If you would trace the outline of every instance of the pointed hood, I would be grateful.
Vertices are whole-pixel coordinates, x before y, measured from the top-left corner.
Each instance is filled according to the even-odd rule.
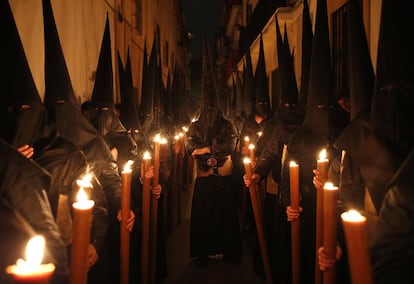
[[[2,68],[6,70],[0,78],[0,82],[3,88],[3,94],[0,99],[0,112],[2,117],[0,129],[1,136],[8,142],[16,147],[25,144],[33,145],[42,136],[45,131],[47,116],[46,111],[36,88],[18,31],[9,3],[9,1],[0,1],[0,36],[2,40],[0,47],[0,53],[2,56]]]
[[[312,24],[309,11],[308,0],[303,1],[304,5],[303,9],[302,28],[302,64],[300,92],[298,101],[299,107],[305,110],[306,108],[308,92],[310,71],[310,67],[312,50],[313,35],[312,28]]]
[[[124,70],[123,64],[119,52],[117,53],[118,63],[118,70],[120,86],[120,94],[121,98],[120,107],[120,119],[126,129],[131,130],[141,130],[141,125],[140,125],[136,108],[136,105],[133,99],[133,93],[132,78],[130,66],[129,50],[128,49],[127,62],[127,70]]]
[[[66,100],[76,107],[80,107],[75,97],[69,74],[57,30],[52,8],[50,0],[42,0],[43,7],[44,27],[45,53],[45,95],[44,102],[49,112],[49,115],[53,115],[55,111],[55,102],[58,100]]]
[[[96,106],[103,107],[101,106],[110,107],[115,110],[115,105],[113,95],[113,75],[112,62],[111,41],[110,34],[109,17],[107,13],[106,18],[106,22],[100,52],[96,73],[96,77],[91,99],[92,104]]]
[[[374,73],[371,60],[370,53],[364,27],[363,20],[358,1],[356,0],[349,0],[347,16],[347,35],[348,51],[349,85],[351,108],[351,119],[355,118],[360,113],[369,110],[371,103],[371,99],[373,91],[374,81]]]
[[[317,5],[315,31],[312,46],[312,53],[310,71],[310,76],[306,112],[303,124],[312,134],[316,138],[320,139],[319,143],[329,143],[333,137],[330,117],[330,109],[333,102],[333,95],[332,74],[330,58],[330,50],[328,26],[326,0],[318,0]]]
[[[268,83],[266,71],[264,52],[263,41],[262,35],[260,35],[260,42],[259,55],[256,69],[255,74],[255,102],[254,109],[255,113],[262,117],[271,115],[270,101],[269,96]]]
[[[386,144],[396,148],[404,155],[410,150],[414,143],[414,133],[412,130],[412,114],[414,107],[414,44],[408,35],[412,33],[414,26],[412,19],[412,11],[414,11],[414,5],[412,1],[396,1],[382,0],[382,9],[377,58],[377,68],[375,85],[371,111],[372,125],[376,136]]]
[[[153,91],[154,93],[155,79],[155,73],[157,68],[156,61],[156,36],[154,33],[154,38],[151,51],[150,59],[148,65],[144,68],[142,90],[141,100],[140,107],[140,115],[141,123],[145,129],[146,124],[152,123],[153,118],[154,100]],[[146,55],[144,53],[144,67],[145,65],[145,59]]]
[[[245,115],[245,117],[254,112],[255,96],[255,86],[253,70],[251,57],[250,48],[248,48],[246,53],[243,74],[243,103]]]
[[[298,91],[294,69],[294,59],[290,52],[289,42],[288,40],[286,23],[284,30],[284,39],[282,44],[279,26],[276,20],[277,42],[282,45],[278,47],[279,72],[281,89],[279,101],[279,106],[277,110],[277,118],[289,124],[300,125],[303,118],[303,112],[298,106]]]

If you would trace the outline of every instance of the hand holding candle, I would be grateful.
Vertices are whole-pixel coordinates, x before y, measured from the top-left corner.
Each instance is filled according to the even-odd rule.
[[[324,207],[323,186],[328,179],[328,173],[329,161],[327,158],[327,152],[324,148],[319,154],[319,158],[317,161],[317,174],[314,179],[314,185],[316,181],[318,185],[322,184],[321,188],[315,185],[316,191],[316,243],[315,241],[316,252],[323,244],[323,209]],[[315,284],[322,284],[322,276],[321,271],[318,264],[317,257],[316,255],[315,260]]]
[[[41,264],[43,257],[44,250],[45,244],[45,239],[41,236],[38,235],[29,240],[26,249],[26,260],[18,259],[15,265],[11,265],[6,268],[6,272],[12,275],[16,283],[32,283],[47,284],[54,273],[55,267],[54,263],[45,264]]]
[[[291,239],[292,261],[292,283],[296,284],[300,283],[300,223],[298,217],[291,222]],[[294,210],[299,211],[299,166],[295,161],[291,161],[289,165],[290,194],[290,207]]]

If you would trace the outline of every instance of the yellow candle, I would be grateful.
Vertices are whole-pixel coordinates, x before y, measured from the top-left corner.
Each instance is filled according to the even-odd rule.
[[[366,217],[362,216],[357,210],[350,210],[341,214],[342,223],[344,228],[345,237],[347,246],[348,258],[348,262],[350,267],[351,279],[353,284],[369,284],[373,283],[372,270],[371,266],[366,223]]]
[[[80,187],[77,197],[78,201],[73,204],[73,235],[71,251],[70,274],[70,284],[83,284],[87,282],[87,252],[90,241],[90,232],[92,217],[92,211],[95,204],[93,200],[89,200],[85,192],[83,187]]]
[[[337,235],[337,214],[336,216],[338,188],[328,181],[324,186],[324,198],[323,205],[324,203],[323,230],[323,243],[324,249],[326,253],[329,257],[335,258],[336,253]],[[335,266],[323,272],[323,283],[326,284],[332,283],[336,283],[336,275]]]
[[[134,162],[130,159],[125,165],[121,174],[121,214],[122,218],[120,232],[120,283],[125,284],[129,283],[129,262],[130,240],[130,233],[127,227],[127,222],[130,215],[131,193],[131,185],[132,171],[131,166]]]
[[[323,244],[323,210],[324,206],[323,199],[323,192],[324,192],[323,188],[317,188],[316,191],[316,244],[315,242],[316,252]],[[319,172],[319,179],[323,185],[328,179],[328,172],[329,160],[325,157],[327,157],[327,153],[326,149],[322,149],[319,154],[319,158],[317,161],[317,169]],[[317,255],[315,255],[315,284],[321,284],[322,276],[318,263]]]
[[[148,283],[148,277],[149,269],[148,271],[149,255],[149,248],[150,226],[150,201],[151,197],[150,192],[151,182],[150,178],[146,178],[145,174],[151,164],[151,156],[147,150],[143,157],[143,179],[142,202],[141,210],[142,214],[142,227],[141,250],[141,283]]]
[[[49,281],[55,270],[55,266],[53,263],[43,264],[41,263],[43,258],[45,243],[45,239],[40,235],[32,237],[27,244],[26,249],[26,260],[18,259],[15,265],[11,265],[6,268],[6,273],[11,274],[16,283],[34,283],[45,284],[49,283]]]

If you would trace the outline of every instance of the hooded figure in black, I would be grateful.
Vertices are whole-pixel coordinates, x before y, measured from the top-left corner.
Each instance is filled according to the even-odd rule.
[[[231,155],[235,149],[237,137],[232,123],[224,118],[222,113],[217,104],[216,89],[212,63],[207,45],[206,39],[203,54],[202,85],[203,98],[199,119],[191,124],[186,134],[186,151],[196,159],[197,172],[192,203],[190,233],[190,256],[199,258],[200,264],[205,265],[209,255],[223,254],[225,258],[236,260],[241,256],[241,238],[237,212],[236,194],[235,189],[232,185],[232,166]]]
[[[414,104],[413,44],[405,34],[413,29],[413,24],[410,20],[414,7],[412,2],[394,1],[383,0],[377,62],[377,74],[371,113],[373,130],[376,136],[383,141],[392,149],[405,159],[392,178],[385,186],[385,194],[379,212],[376,234],[372,246],[372,266],[375,283],[412,283],[414,279],[412,268],[414,261],[414,232],[413,227],[414,214],[413,173],[414,142],[412,128],[412,112]],[[376,175],[380,176],[382,173],[379,168]]]
[[[287,30],[285,25],[285,39],[282,41],[278,20],[276,16],[276,31],[280,81],[281,83],[281,90],[278,101],[279,105],[275,112],[275,123],[269,132],[271,132],[267,138],[267,143],[257,160],[253,175],[250,179],[244,177],[247,187],[251,182],[260,183],[265,183],[266,191],[263,207],[264,228],[265,228],[267,244],[272,269],[272,274],[282,283],[287,282],[288,277],[286,273],[287,269],[286,256],[288,252],[288,223],[286,219],[285,209],[280,201],[278,189],[281,178],[282,155],[284,147],[288,142],[289,138],[300,125],[303,117],[303,110],[299,109],[298,104],[298,91],[293,66],[293,58],[290,53],[289,43],[287,36]],[[253,266],[257,274],[264,275],[261,252],[257,246]],[[303,11],[309,13],[307,8]]]
[[[53,279],[51,283],[67,283],[68,269],[68,261],[66,249],[60,237],[59,231],[55,222],[46,193],[49,189],[50,183],[50,177],[48,173],[34,162],[28,159],[22,155],[2,139],[0,139],[0,154],[2,158],[0,164],[0,213],[2,221],[0,226],[1,230],[1,235],[0,250],[2,254],[0,262],[0,283],[15,283],[12,279],[8,277],[4,274],[6,266],[15,263],[18,258],[24,258],[25,254],[25,247],[28,240],[35,235],[44,235],[46,248],[43,263],[53,262],[56,266],[56,270]]]
[[[299,217],[300,225],[300,283],[313,283],[315,267],[315,230],[316,208],[316,192],[313,183],[313,170],[316,166],[316,161],[319,153],[324,147],[330,152],[329,146],[336,134],[333,127],[332,114],[333,93],[331,72],[327,9],[325,0],[317,0],[315,31],[312,46],[312,52],[308,96],[305,117],[301,126],[297,128],[290,138],[288,142],[281,174],[281,181],[279,185],[279,194],[287,213],[288,221],[292,221]],[[295,161],[299,166],[299,177],[300,211],[294,211],[290,206],[290,194],[289,165],[290,161]]]

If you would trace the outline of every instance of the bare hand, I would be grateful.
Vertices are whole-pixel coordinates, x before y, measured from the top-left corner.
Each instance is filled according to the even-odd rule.
[[[194,150],[191,154],[194,158],[195,155],[201,155],[209,153],[211,153],[211,151],[210,147],[204,147],[202,148],[198,148]]]
[[[29,159],[34,155],[34,148],[29,146],[28,144],[24,144],[26,145],[19,146],[17,149],[17,151],[21,153],[24,156]]]
[[[299,210],[294,209],[289,206],[286,208],[287,220],[290,221],[294,221],[300,218],[300,214],[303,210],[303,208],[301,207],[299,207]]]
[[[318,249],[318,263],[321,271],[325,271],[331,268],[335,265],[336,261],[340,259],[342,255],[342,250],[339,245],[337,245],[336,250],[335,258],[329,257],[326,252],[323,246]]]
[[[135,215],[133,211],[131,209],[129,217],[126,224],[126,227],[128,231],[132,232],[133,227],[134,225],[135,219]],[[122,214],[120,209],[117,214],[117,219],[120,223],[122,220]]]
[[[320,174],[318,170],[314,169],[313,171],[314,175],[315,175],[313,179],[313,183],[316,189],[319,190],[323,188],[323,185],[319,177]]]
[[[91,244],[88,245],[87,254],[87,270],[89,271],[91,267],[95,264],[98,259],[98,255],[96,250],[94,246]]]
[[[253,173],[250,178],[248,177],[246,176],[248,175],[243,175],[243,179],[246,186],[247,187],[249,187],[250,186],[252,182],[257,183],[259,182],[261,177],[260,176],[258,173]]]
[[[161,192],[162,192],[162,188],[160,184],[157,185],[152,187],[151,194],[152,192],[152,194],[157,196],[157,199],[160,198]]]

